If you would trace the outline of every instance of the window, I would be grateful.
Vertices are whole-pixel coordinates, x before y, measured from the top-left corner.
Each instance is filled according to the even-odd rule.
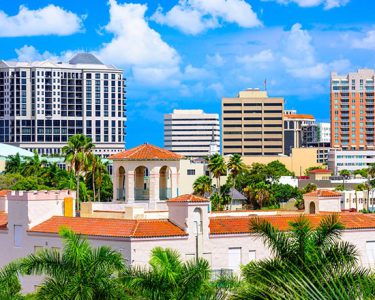
[[[187,171],[187,175],[195,175],[195,169],[188,169]]]
[[[375,241],[367,241],[366,244],[366,249],[367,257],[369,264],[375,264]]]
[[[22,246],[22,242],[23,226],[21,225],[14,225],[14,246],[16,247],[20,247]]]
[[[256,260],[256,250],[249,250],[249,261],[253,261]]]
[[[234,271],[238,271],[240,267],[241,261],[241,247],[237,247],[235,248],[228,248],[228,268],[234,270]]]

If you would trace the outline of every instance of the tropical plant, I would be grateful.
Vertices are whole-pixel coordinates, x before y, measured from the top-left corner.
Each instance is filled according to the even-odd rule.
[[[21,173],[22,171],[22,161],[21,157],[19,153],[14,154],[16,155],[11,155],[7,157],[5,167],[5,173]]]
[[[63,248],[61,252],[53,249],[43,249],[34,254],[30,254],[20,261],[20,268],[23,274],[30,275],[45,275],[37,292],[37,299],[123,299],[125,295],[125,291],[121,285],[118,274],[124,271],[124,262],[121,253],[115,251],[108,247],[104,246],[96,248],[92,248],[87,240],[82,238],[70,230],[66,229],[60,229],[60,235],[63,240]]]
[[[340,240],[341,232],[344,227],[340,222],[338,215],[330,215],[323,218],[318,226],[314,229],[308,219],[304,216],[300,216],[294,221],[289,223],[290,231],[286,232],[277,229],[267,221],[257,217],[252,219],[250,227],[264,242],[271,251],[272,258],[251,262],[242,268],[242,273],[244,280],[243,284],[233,299],[335,299],[337,298],[308,298],[309,292],[319,287],[323,290],[327,290],[333,286],[341,285],[347,291],[354,287],[344,279],[351,277],[371,281],[369,271],[358,266],[358,252],[352,244]],[[307,286],[303,284],[299,285],[298,296],[290,298],[283,298],[279,296],[291,292],[290,287],[296,288],[296,275],[308,282]],[[338,299],[345,299],[338,296]]]
[[[103,162],[103,160],[98,156],[96,156],[94,160],[95,160],[95,182],[98,189],[98,200],[100,203],[101,199],[101,191],[103,184],[104,179],[107,172],[108,164],[109,166],[108,160],[107,162]],[[93,189],[94,193],[95,191],[95,186]],[[95,193],[94,195],[94,201],[95,199]]]
[[[220,154],[217,153],[209,157],[208,166],[208,167],[210,171],[216,179],[217,183],[216,188],[218,193],[220,194],[220,177],[227,174],[227,168],[224,159]]]
[[[242,160],[241,155],[236,153],[236,154],[231,155],[231,156],[227,164],[227,168],[229,171],[232,177],[233,181],[233,188],[235,187],[236,179],[238,175],[239,174],[248,168],[245,165]]]
[[[204,175],[199,177],[194,181],[193,186],[194,195],[195,194],[203,197],[211,194],[212,190],[212,179],[208,176]]]
[[[255,188],[255,199],[257,204],[259,208],[261,208],[269,201],[270,197],[269,187],[267,184],[263,183],[258,183]]]
[[[183,262],[178,252],[171,249],[164,249],[156,246],[151,253],[151,257],[149,262],[150,268],[133,267],[126,269],[122,276],[122,280],[126,288],[133,292],[133,298],[140,297],[143,299],[168,300],[173,299],[188,300],[199,299],[209,291],[208,287],[210,283],[210,270],[208,262],[204,259],[200,258]]]
[[[22,174],[25,176],[39,176],[46,164],[46,160],[44,159],[41,160],[36,150],[35,149],[33,157],[25,157],[25,161],[22,165]]]
[[[80,187],[80,177],[88,165],[88,161],[89,155],[95,147],[90,138],[82,134],[76,134],[78,135],[71,136],[68,141],[67,145],[63,147],[62,151],[65,156],[65,162],[69,164],[69,169],[73,171],[76,179],[76,186],[77,210],[79,210],[79,205],[80,199],[79,195]]]
[[[18,267],[17,263],[13,262],[5,266],[1,269],[0,270],[0,299],[14,300],[23,299],[25,298],[21,295],[21,285],[19,281],[18,273]]]

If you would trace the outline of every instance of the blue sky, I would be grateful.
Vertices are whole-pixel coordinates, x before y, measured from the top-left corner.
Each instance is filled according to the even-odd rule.
[[[262,87],[266,77],[269,96],[284,96],[287,108],[296,109],[301,113],[311,113],[320,121],[329,121],[329,76],[331,71],[342,73],[365,67],[375,68],[375,1],[363,0],[183,0],[138,1],[105,0],[8,1],[0,0],[0,59],[9,60],[67,60],[75,53],[83,50],[93,52],[104,62],[123,69],[127,78],[128,118],[126,139],[128,149],[145,141],[163,146],[163,114],[177,108],[197,108],[219,113],[221,98],[235,96],[240,90],[250,87]]]

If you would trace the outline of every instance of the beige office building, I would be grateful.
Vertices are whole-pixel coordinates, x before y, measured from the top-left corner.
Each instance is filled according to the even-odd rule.
[[[280,97],[276,98],[268,97],[267,92],[256,89],[248,89],[244,91],[240,91],[238,97],[234,98],[222,98],[222,153],[225,155],[237,153],[243,156],[254,156],[265,155],[270,156],[282,154],[284,145],[283,128],[284,99]]]

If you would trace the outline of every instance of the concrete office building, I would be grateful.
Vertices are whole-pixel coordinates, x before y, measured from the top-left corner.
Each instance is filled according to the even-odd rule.
[[[341,148],[345,150],[370,150],[375,149],[374,144],[374,123],[375,119],[374,108],[374,70],[368,69],[360,69],[356,72],[349,73],[345,75],[339,75],[336,73],[331,73],[331,145],[335,148]]]
[[[104,156],[124,150],[125,122],[125,110],[124,79],[122,71],[112,66],[104,64],[91,54],[87,53],[81,53],[73,57],[68,63],[47,61],[39,62],[22,62],[0,61],[0,142],[9,144],[29,150],[36,150],[41,154],[58,154],[71,135],[82,133],[91,137],[96,146],[96,153]]]
[[[316,148],[318,156],[317,159],[319,163],[327,163],[328,157],[328,153],[331,148],[330,137],[330,123],[319,123],[317,124],[313,124],[307,125],[302,128],[302,141],[303,139],[302,146],[305,147],[309,147]]]
[[[311,125],[315,125],[315,119],[312,115],[306,114],[297,114],[296,110],[285,110],[284,115],[284,155],[290,155],[293,148],[298,148],[302,147],[304,142],[304,138],[303,133],[304,133],[303,128]]]
[[[166,149],[187,157],[205,157],[215,150],[210,151],[210,148],[216,148],[217,152],[220,150],[220,133],[219,114],[209,114],[202,111],[204,110],[179,110],[175,109],[172,114],[164,114],[164,147]]]
[[[282,154],[284,150],[283,121],[284,103],[284,99],[280,97],[276,98],[268,97],[267,92],[256,89],[248,89],[244,91],[240,91],[238,97],[234,98],[222,98],[222,153],[226,155],[237,153],[243,156],[272,156]]]
[[[333,171],[335,175],[338,175],[340,171],[345,169],[350,171],[354,171],[359,169],[368,168],[371,164],[375,163],[375,150],[351,150],[331,149],[328,154],[328,168]]]

